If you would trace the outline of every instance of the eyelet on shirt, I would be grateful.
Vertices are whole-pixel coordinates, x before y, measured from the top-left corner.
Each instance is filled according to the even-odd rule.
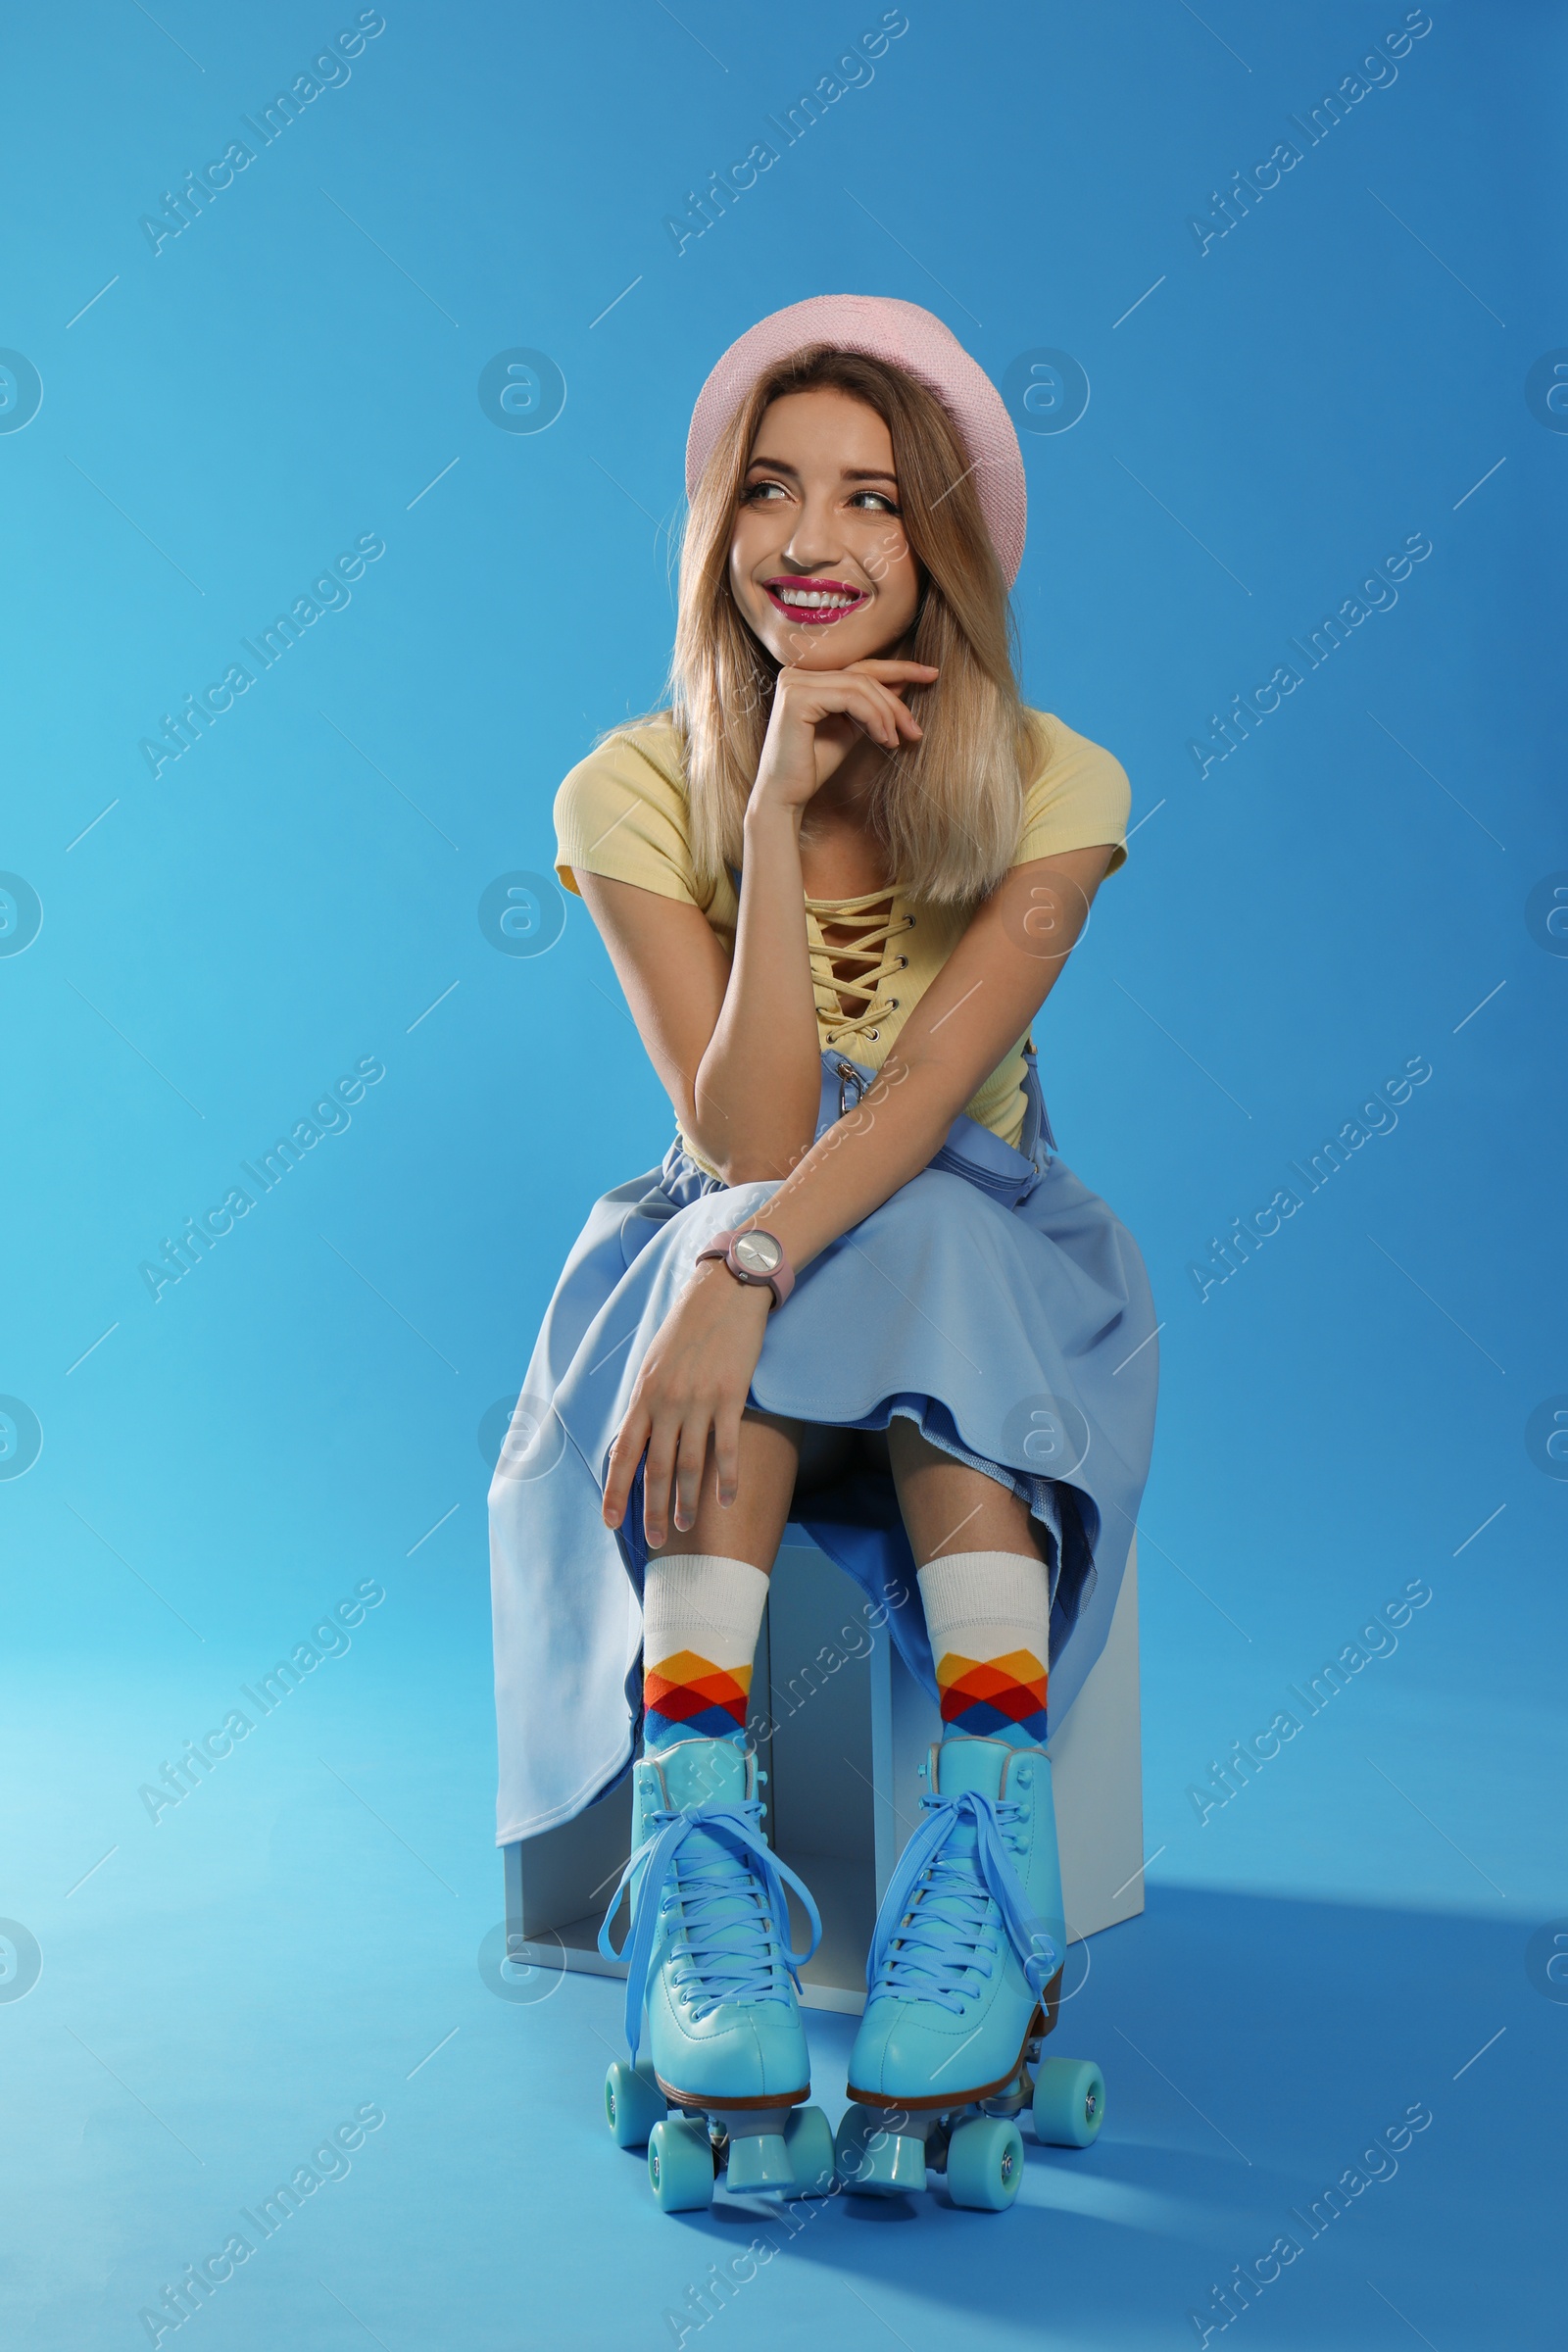
[[[868,1039],[872,1042],[876,1042],[879,1037],[879,1031],[874,1028],[866,1032]]]

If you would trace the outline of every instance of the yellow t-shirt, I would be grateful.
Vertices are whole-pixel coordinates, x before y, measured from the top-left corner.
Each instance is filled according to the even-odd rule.
[[[624,729],[593,751],[566,775],[556,796],[557,869],[563,885],[577,894],[576,870],[600,874],[700,908],[729,954],[733,954],[739,902],[727,871],[705,893],[698,885],[689,849],[689,809],[679,739],[668,713]],[[864,1066],[878,1068],[891,1051],[906,1017],[963,935],[971,909],[917,903],[896,887],[847,901],[805,900],[821,1051],[837,1050]],[[1029,711],[1044,759],[1027,794],[1014,865],[1076,849],[1112,843],[1111,872],[1123,864],[1131,787],[1115,758],[1049,714]],[[1015,1147],[1024,1123],[1022,1039],[967,1104],[968,1115]],[[838,930],[859,922],[861,946],[852,951],[823,941],[822,921]],[[858,956],[864,977],[852,984],[833,972]],[[683,1135],[682,1145],[701,1165],[708,1165]]]

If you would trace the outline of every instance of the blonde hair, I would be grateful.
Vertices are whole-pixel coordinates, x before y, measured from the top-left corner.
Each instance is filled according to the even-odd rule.
[[[1012,863],[1022,824],[1025,788],[1040,756],[1015,679],[1011,609],[958,429],[935,392],[896,366],[827,345],[806,347],[761,376],[721,433],[692,500],[680,557],[678,617],[668,690],[685,760],[694,866],[701,889],[710,891],[725,865],[740,863],[745,811],[760,760],[779,666],[748,627],[730,592],[729,564],[735,514],[762,416],[774,399],[827,385],[863,402],[883,418],[891,437],[905,533],[925,576],[917,615],[898,654],[940,667],[937,685],[906,691],[905,701],[922,724],[921,740],[886,760],[869,797],[869,824],[886,849],[893,879],[914,899],[936,904],[973,904],[995,887]]]

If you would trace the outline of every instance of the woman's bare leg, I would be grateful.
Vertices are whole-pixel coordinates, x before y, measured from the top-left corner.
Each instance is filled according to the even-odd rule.
[[[982,1551],[1010,1553],[1038,1561],[1042,1557],[1027,1505],[1006,1487],[951,1456],[925,1439],[910,1420],[895,1416],[887,1432],[888,1454],[902,1513],[918,1569],[949,1554]]]
[[[831,1473],[852,1450],[852,1434],[748,1409],[742,1420],[738,1489],[735,1502],[726,1508],[717,1503],[715,1457],[710,1444],[694,1523],[687,1530],[670,1529],[664,1544],[651,1548],[651,1555],[697,1553],[743,1560],[768,1575],[774,1562],[798,1482],[805,1487]]]
[[[670,1529],[663,1544],[651,1546],[644,1586],[644,1740],[649,1751],[691,1738],[730,1738],[746,1726],[754,1656],[771,1571],[798,1485],[808,1489],[852,1452],[848,1434],[749,1410],[741,1422],[737,1498],[726,1509],[716,1499],[716,1457],[710,1442],[692,1527]]]
[[[725,1509],[717,1501],[715,1461],[710,1449],[693,1527],[682,1532],[671,1528],[665,1543],[651,1553],[693,1552],[742,1559],[769,1574],[798,1486],[807,1488],[846,1466],[858,1444],[874,1462],[885,1453],[917,1567],[954,1552],[999,1551],[1038,1560],[1041,1554],[1028,1508],[1012,1492],[930,1444],[907,1418],[895,1417],[885,1434],[859,1435],[748,1409],[742,1420],[740,1476],[736,1502]]]
[[[1044,1740],[1050,1598],[1046,1571],[1027,1507],[1010,1490],[932,1446],[907,1419],[895,1418],[885,1435],[849,1432],[748,1410],[742,1420],[737,1499],[725,1509],[717,1500],[716,1455],[710,1448],[693,1524],[651,1549],[645,1595],[645,1737],[651,1746],[685,1735],[688,1723],[722,1731],[728,1708],[740,1724],[750,1684],[751,1657],[769,1576],[796,1495],[860,1460],[891,1473],[920,1578],[920,1596],[937,1670],[945,1730]],[[728,1677],[735,1689],[715,1701],[713,1686]]]

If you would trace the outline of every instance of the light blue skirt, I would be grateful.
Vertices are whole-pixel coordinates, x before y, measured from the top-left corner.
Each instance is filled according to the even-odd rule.
[[[883,1431],[895,1415],[911,1418],[931,1443],[1014,1491],[1031,1509],[1052,1584],[1050,1722],[1056,1729],[1103,1648],[1150,1464],[1157,1377],[1156,1319],[1142,1256],[1127,1230],[1056,1156],[1031,1054],[1020,1151],[961,1115],[929,1166],[805,1268],[786,1306],[769,1317],[749,1401],[770,1413],[850,1430]],[[662,1164],[601,1199],[570,1254],[545,1317],[489,1494],[500,1774],[498,1843],[566,1822],[619,1779],[631,1756],[641,1701],[642,1473],[621,1531],[607,1531],[600,1515],[607,1461],[647,1348],[712,1235],[760,1211],[776,1187],[771,1181],[725,1188],[673,1144]],[[937,1686],[908,1546],[890,1477],[864,1468],[798,1496],[790,1528],[835,1559],[883,1609],[907,1666],[934,1697]],[[825,1054],[818,1136],[855,1105],[874,1073]]]

